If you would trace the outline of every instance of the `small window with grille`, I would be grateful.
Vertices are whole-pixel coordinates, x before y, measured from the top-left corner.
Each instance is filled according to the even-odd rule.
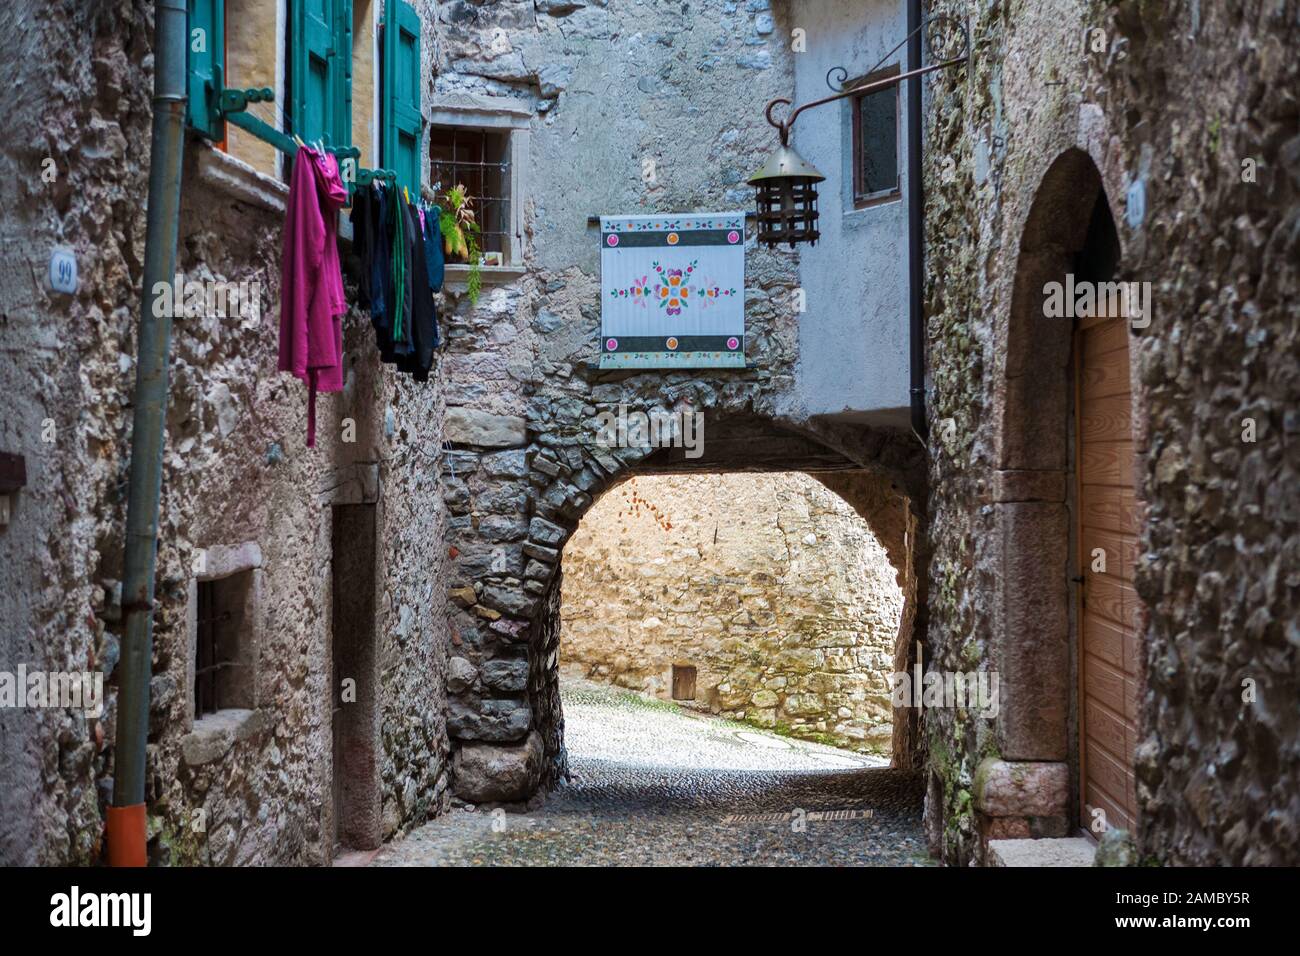
[[[253,686],[254,679],[253,574],[252,570],[236,573],[219,579],[198,581],[196,591],[194,691],[194,715],[196,719],[226,709],[252,709],[255,705]]]
[[[435,125],[430,131],[431,175],[437,203],[444,212],[457,219],[466,242],[445,243],[448,261],[469,263],[476,249],[483,263],[492,267],[514,263],[512,220],[512,172],[511,131],[507,129],[476,129]],[[466,212],[455,210],[453,189],[463,196]],[[471,220],[474,225],[464,230],[465,220]]]

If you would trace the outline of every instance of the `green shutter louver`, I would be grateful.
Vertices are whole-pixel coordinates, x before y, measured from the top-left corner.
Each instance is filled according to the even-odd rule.
[[[297,135],[309,142],[327,137],[332,144],[334,103],[332,70],[334,57],[332,29],[334,0],[292,0],[291,73],[292,127],[285,132]]]
[[[420,96],[421,91],[420,19],[413,7],[402,0],[387,0],[385,7],[384,44],[384,80],[383,166],[397,171],[397,184],[418,193],[421,177],[421,158],[419,148],[421,136]]]
[[[343,147],[352,145],[353,19],[352,0],[335,0],[335,48],[338,52],[333,80],[334,118],[333,142],[335,146]]]
[[[351,145],[352,21],[352,0],[292,0],[291,76],[292,128],[286,131],[310,142],[322,138],[327,146],[342,147]]]
[[[210,139],[221,140],[225,134],[223,119],[216,107],[217,99],[223,87],[224,15],[224,0],[188,0],[187,58],[187,125]]]

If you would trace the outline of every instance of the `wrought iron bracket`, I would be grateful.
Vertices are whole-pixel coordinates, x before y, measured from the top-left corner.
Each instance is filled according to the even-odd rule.
[[[794,107],[793,100],[786,98],[775,98],[766,105],[765,114],[768,123],[778,130],[782,145],[789,145],[789,133],[800,114],[807,110],[842,99],[891,87],[903,81],[967,62],[970,56],[970,38],[965,23],[943,14],[926,18],[917,28],[906,35],[868,71],[868,75],[874,72],[918,33],[922,34],[933,60],[935,51],[927,28],[944,21],[961,34],[962,44],[960,55],[943,58],[927,66],[867,83],[862,83],[845,90],[842,85],[848,79],[848,71],[842,66],[831,67],[826,76],[827,86],[834,91],[832,95],[808,102],[793,108],[783,120],[774,118],[773,109],[780,105]],[[839,77],[832,82],[832,75]]]
[[[264,102],[275,104],[275,91],[268,87],[243,89],[225,88],[219,66],[214,72],[214,79],[205,84],[210,107],[227,122],[237,126],[290,156],[297,154],[298,145],[293,138],[248,112],[248,104]],[[355,168],[355,175],[344,180],[350,192],[354,186],[364,186],[378,180],[396,180],[396,171],[388,169]],[[360,159],[360,148],[349,146],[345,147],[326,147],[326,151],[334,155],[340,162]]]

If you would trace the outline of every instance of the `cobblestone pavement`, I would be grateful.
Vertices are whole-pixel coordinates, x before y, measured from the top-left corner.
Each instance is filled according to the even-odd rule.
[[[919,774],[887,768],[887,761],[809,742],[793,740],[744,725],[683,710],[677,705],[583,682],[563,689],[566,736],[573,779],[549,795],[541,808],[519,813],[460,807],[381,849],[372,865],[929,865],[920,824],[922,788]]]

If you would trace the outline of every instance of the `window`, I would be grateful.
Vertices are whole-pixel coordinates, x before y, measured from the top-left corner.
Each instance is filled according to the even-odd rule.
[[[900,191],[898,142],[899,138],[899,86],[894,86],[850,98],[853,152],[853,201],[856,209],[897,197]],[[862,79],[861,85],[896,74],[899,68],[893,67]]]
[[[482,230],[481,245],[484,282],[509,281],[520,274],[524,259],[523,210],[531,110],[512,99],[465,93],[451,93],[438,97],[429,110],[430,127],[429,144],[430,171],[428,184],[438,205],[448,211],[447,192],[458,185],[464,186],[476,221]],[[450,278],[469,268],[463,261],[451,256],[448,266]]]
[[[206,715],[233,708],[252,709],[255,705],[254,692],[253,617],[254,571],[246,570],[223,578],[198,581],[196,591],[194,691],[194,715],[197,720]]]
[[[468,204],[481,230],[480,248],[490,262],[499,255],[500,261],[491,264],[504,264],[510,251],[511,227],[511,163],[509,133],[504,131],[464,129],[453,127],[435,127],[430,134],[431,169],[430,174],[436,204],[448,210],[447,190],[463,185]]]
[[[287,0],[279,4],[258,0],[188,0],[190,41],[188,51],[189,126],[261,175],[284,176],[289,168],[283,157],[296,153],[293,135],[334,148],[356,147],[361,153],[356,167],[396,169],[402,185],[417,189],[420,179],[420,20],[413,7],[403,0],[385,2],[385,30],[377,22],[379,0]],[[275,99],[222,108],[222,90],[237,94],[262,89],[273,90]],[[382,60],[379,54],[381,34],[387,37]]]
[[[261,634],[262,555],[258,543],[251,541],[236,545],[216,545],[195,552],[187,611],[188,645],[186,683],[193,695],[188,697],[195,733],[229,725],[227,720],[241,711],[256,711],[258,663]]]

